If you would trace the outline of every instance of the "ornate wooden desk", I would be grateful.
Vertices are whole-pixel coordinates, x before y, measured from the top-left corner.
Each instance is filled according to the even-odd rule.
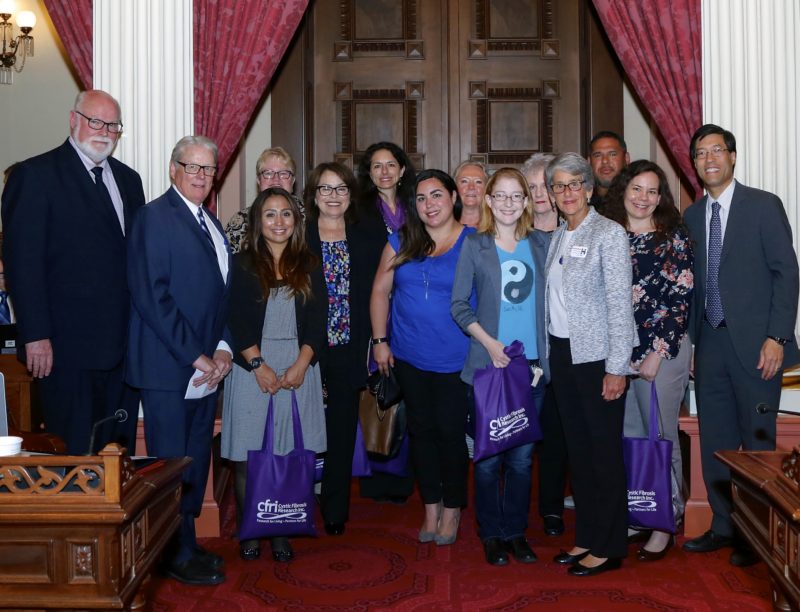
[[[137,470],[118,445],[112,444],[93,457],[32,455],[26,454],[0,458],[0,608],[140,609],[145,605],[142,589],[155,562],[180,521],[178,513],[181,491],[181,473],[190,459],[161,460]]]
[[[734,523],[768,567],[773,593],[773,609],[778,610],[800,610],[800,556],[798,552],[800,537],[800,446],[788,454],[784,451],[720,451],[715,455],[732,470],[734,512],[732,516]]]

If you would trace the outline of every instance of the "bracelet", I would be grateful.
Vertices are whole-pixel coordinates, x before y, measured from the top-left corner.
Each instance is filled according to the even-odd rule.
[[[379,344],[388,342],[388,338],[386,337],[382,337],[378,338],[372,338],[371,341],[372,346]]]

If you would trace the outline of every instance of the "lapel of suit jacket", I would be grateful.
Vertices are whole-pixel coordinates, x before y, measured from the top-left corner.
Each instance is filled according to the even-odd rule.
[[[200,226],[198,220],[190,211],[173,185],[168,192],[168,197],[171,203],[175,208],[180,222],[188,226],[190,232],[199,243],[199,247],[216,272],[216,277],[227,286],[230,278],[230,257],[229,255],[228,277],[223,281],[219,268],[216,252],[213,246],[209,243],[208,238]]]
[[[479,253],[480,261],[483,262],[485,269],[490,270],[500,270],[500,260],[494,238],[488,232],[481,235],[479,242]],[[502,279],[502,275],[491,273],[485,276],[491,284],[490,289],[493,295],[496,295],[498,299],[498,313],[499,311],[500,298]]]
[[[115,173],[115,169],[119,170],[119,168],[122,164],[115,159],[110,157],[108,160],[109,162],[109,168],[111,171],[119,193],[121,198],[123,209],[123,216],[125,231],[125,236],[127,236],[130,229],[131,219],[130,200],[127,192],[126,185],[123,184],[123,176],[121,170]]]
[[[747,226],[746,214],[743,204],[745,197],[743,186],[736,181],[727,220],[720,261],[720,265],[723,264],[727,256],[736,245],[740,243],[739,237],[739,233],[742,228],[747,228],[746,231],[751,231]]]
[[[82,160],[68,139],[62,146],[65,161],[68,165],[69,172],[76,180],[81,193],[81,198],[88,203],[92,211],[105,220],[108,228],[121,238],[123,237],[122,230],[116,212],[113,208],[109,209],[107,202],[103,201],[99,195],[93,179],[84,165]]]

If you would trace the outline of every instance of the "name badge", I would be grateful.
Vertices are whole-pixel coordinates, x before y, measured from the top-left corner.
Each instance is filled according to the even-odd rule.
[[[570,252],[570,256],[574,258],[581,258],[581,259],[585,258],[588,252],[588,247],[584,246],[572,246]]]

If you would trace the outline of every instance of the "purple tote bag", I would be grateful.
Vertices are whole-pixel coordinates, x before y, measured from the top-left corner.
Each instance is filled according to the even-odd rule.
[[[512,360],[504,369],[491,366],[474,371],[473,386],[475,414],[474,462],[499,454],[510,449],[542,439],[542,435],[537,408],[531,390],[532,376],[524,351],[524,345],[518,340],[504,348],[504,353]]]
[[[671,471],[672,467],[672,441],[664,439],[659,432],[660,413],[655,382],[651,385],[651,400],[648,438],[631,438],[623,437],[623,446],[628,492],[628,524],[632,526],[675,533],[676,529],[672,499]]]
[[[304,449],[300,417],[295,393],[292,389],[292,414],[294,449],[284,456],[274,454],[273,395],[269,399],[263,443],[260,450],[248,451],[245,504],[239,532],[240,540],[279,536],[300,535],[316,535],[314,515],[315,501],[313,484],[315,461],[315,452]]]
[[[365,446],[360,421],[357,421],[357,425],[352,464],[351,477],[365,477],[372,476],[371,464]],[[322,453],[315,456],[315,469],[314,482],[321,482],[323,477],[326,453]]]

